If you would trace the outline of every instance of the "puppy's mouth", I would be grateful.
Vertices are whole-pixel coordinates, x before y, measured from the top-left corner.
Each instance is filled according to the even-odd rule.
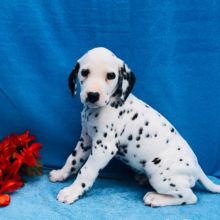
[[[83,104],[89,108],[100,108],[105,106],[108,105],[109,101],[99,102],[101,101],[93,103],[86,101],[82,101],[82,105]]]
[[[98,108],[103,107],[96,103],[84,102],[86,103],[82,103],[85,105],[89,107],[90,108]]]

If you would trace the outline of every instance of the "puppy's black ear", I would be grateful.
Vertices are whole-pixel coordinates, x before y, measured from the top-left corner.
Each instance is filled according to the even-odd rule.
[[[117,88],[113,96],[117,97],[117,102],[115,103],[116,107],[117,105],[121,105],[124,103],[128,96],[131,92],[135,83],[136,79],[134,74],[128,67],[125,63],[122,64],[124,65],[120,68],[119,73],[118,83]]]
[[[71,89],[72,96],[76,95],[77,79],[78,72],[80,68],[80,64],[77,62],[74,68],[70,74],[68,80],[68,84],[70,91]]]

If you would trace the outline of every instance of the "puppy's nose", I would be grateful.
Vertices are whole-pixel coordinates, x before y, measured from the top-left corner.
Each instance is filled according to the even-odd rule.
[[[92,103],[96,103],[94,102],[98,101],[100,94],[97,92],[89,92],[87,96],[87,100]]]

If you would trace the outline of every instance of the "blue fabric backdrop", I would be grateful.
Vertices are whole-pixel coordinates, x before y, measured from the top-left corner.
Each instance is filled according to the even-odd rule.
[[[80,112],[82,107],[78,98],[72,99],[67,87],[67,78],[77,59],[89,49],[99,46],[107,47],[124,59],[136,74],[138,80],[133,93],[157,109],[171,121],[190,144],[197,155],[202,166],[208,174],[220,176],[220,113],[220,1],[216,0],[159,0],[155,1],[149,0],[142,1],[114,0],[105,1],[91,0],[76,0],[72,1],[44,0],[2,0],[0,7],[0,138],[12,132],[21,132],[26,129],[30,129],[43,144],[42,156],[45,164],[51,166],[59,166],[63,163],[75,144],[80,133]],[[114,170],[118,170],[119,164],[114,161],[110,167]]]

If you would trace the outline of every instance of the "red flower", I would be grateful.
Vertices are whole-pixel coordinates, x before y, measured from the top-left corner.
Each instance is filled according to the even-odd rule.
[[[10,196],[7,194],[0,194],[0,206],[7,206],[10,202]]]
[[[29,131],[25,131],[22,135],[13,134],[4,138],[0,144],[0,207],[9,204],[10,200],[9,195],[4,193],[9,193],[13,192],[19,188],[24,185],[21,176],[21,168],[25,166],[35,167],[39,168],[39,162],[37,165],[37,161],[40,157],[39,151],[41,147],[41,143],[29,143],[35,141],[35,136],[29,135]]]
[[[41,147],[41,144],[39,143],[34,143],[29,146],[30,147],[24,148],[26,147],[22,148],[21,147],[21,151],[19,155],[18,153],[17,156],[18,160],[22,161],[25,164],[29,166],[35,166],[36,164],[36,159],[40,157],[38,150],[39,151]]]

